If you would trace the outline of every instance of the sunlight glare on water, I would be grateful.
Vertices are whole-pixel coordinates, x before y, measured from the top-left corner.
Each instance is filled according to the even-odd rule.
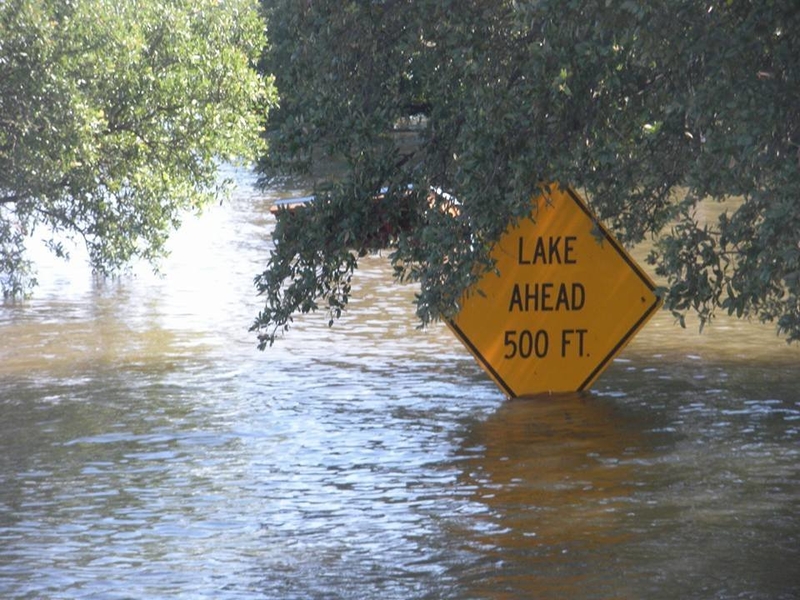
[[[0,598],[213,598],[217,599],[462,598],[788,599],[800,597],[800,352],[776,338],[769,327],[720,319],[702,335],[676,327],[667,313],[658,315],[598,380],[592,393],[507,402],[444,326],[418,331],[413,312],[414,287],[394,285],[385,257],[365,257],[354,281],[355,296],[347,316],[331,330],[322,314],[303,317],[272,349],[260,354],[248,327],[261,305],[251,286],[270,249],[271,202],[307,190],[285,188],[256,191],[251,174],[230,170],[239,184],[231,200],[186,220],[158,277],[142,264],[114,280],[95,280],[78,255],[69,265],[39,255],[41,285],[30,300],[0,306]]]

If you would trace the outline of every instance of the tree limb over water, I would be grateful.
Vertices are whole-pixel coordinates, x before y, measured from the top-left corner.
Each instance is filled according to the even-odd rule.
[[[34,231],[48,230],[58,237],[77,235],[86,243],[94,269],[109,273],[135,257],[156,259],[163,254],[166,237],[187,209],[198,209],[219,194],[217,168],[221,160],[254,159],[263,149],[263,117],[275,100],[270,78],[258,75],[254,68],[264,44],[263,25],[256,4],[247,0],[130,0],[123,2],[104,0],[57,1],[45,0],[10,0],[0,3],[0,263],[0,286],[6,296],[26,293],[33,282],[25,256],[25,242]],[[58,253],[61,246],[55,236],[47,242]]]
[[[263,72],[274,73],[283,100],[269,122],[272,153],[261,163],[264,171],[308,169],[318,158],[343,158],[345,170],[336,180],[319,180],[318,203],[289,220],[280,218],[273,238],[277,249],[256,281],[266,306],[253,325],[264,348],[298,313],[326,307],[334,320],[348,303],[350,278],[358,263],[358,239],[369,239],[377,223],[370,198],[384,186],[390,201],[381,216],[392,233],[386,242],[397,279],[418,282],[417,312],[422,324],[456,312],[461,295],[491,263],[488,251],[509,223],[529,212],[532,193],[541,181],[562,181],[582,190],[601,219],[627,245],[655,236],[656,245],[649,259],[665,283],[665,303],[679,319],[694,311],[705,324],[717,311],[774,322],[789,341],[800,340],[800,41],[800,14],[793,0],[770,2],[565,2],[561,0],[436,2],[404,0],[381,2],[276,0],[264,3],[272,43],[262,62]],[[426,193],[408,194],[408,183],[418,190],[440,188],[461,201],[458,216],[432,209]],[[424,107],[425,117],[413,140],[392,133],[411,107]],[[708,221],[700,217],[706,203],[722,202],[739,196],[737,206]]]

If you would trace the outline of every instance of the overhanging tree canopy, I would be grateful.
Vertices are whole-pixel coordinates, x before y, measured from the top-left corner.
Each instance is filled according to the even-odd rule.
[[[263,24],[256,4],[247,0],[68,0],[8,0],[0,3],[0,286],[6,296],[24,293],[31,282],[24,246],[31,234],[44,235],[56,253],[64,253],[59,236],[77,237],[86,243],[94,268],[102,272],[113,270],[137,255],[149,259],[160,256],[167,235],[186,209],[197,208],[218,194],[218,162],[238,157],[255,158],[261,149],[260,133],[266,108],[275,100],[270,78],[260,77],[253,68],[263,48]]]
[[[307,168],[326,155],[343,159],[344,167],[336,180],[319,180],[318,201],[306,210],[280,216],[274,235],[275,249],[255,284],[267,303],[252,328],[259,331],[262,349],[290,324],[292,314],[325,307],[334,319],[347,303],[359,253],[370,251],[376,239],[388,247],[397,278],[420,282],[417,311],[422,323],[456,312],[463,292],[490,263],[489,248],[511,221],[529,213],[532,192],[541,181],[560,181],[583,190],[597,214],[627,244],[658,236],[651,260],[666,281],[665,302],[679,317],[694,309],[704,323],[718,310],[774,322],[790,341],[800,339],[800,39],[800,11],[792,0],[630,2],[542,0],[377,1],[281,0],[265,2],[272,45],[263,62],[264,69],[275,74],[283,102],[270,121],[272,152],[263,169]],[[702,215],[704,204],[724,201],[739,198],[717,218]],[[411,139],[398,128],[421,117]],[[387,189],[379,203],[370,200],[382,187]],[[453,198],[459,199],[458,211],[447,210]]]

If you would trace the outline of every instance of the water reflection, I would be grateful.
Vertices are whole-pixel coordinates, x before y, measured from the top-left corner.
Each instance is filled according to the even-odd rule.
[[[567,394],[508,402],[470,432],[465,442],[476,452],[464,464],[463,484],[473,490],[474,498],[488,508],[479,527],[473,529],[474,542],[494,564],[492,578],[476,577],[475,590],[479,597],[492,598],[529,597],[628,597],[630,591],[614,567],[621,549],[635,542],[638,535],[630,523],[636,520],[634,495],[641,484],[636,477],[637,466],[666,451],[658,447],[664,436],[646,436],[647,427],[611,402],[585,394]]]
[[[269,203],[285,191],[255,192],[248,175],[237,172],[242,184],[230,203],[215,207],[180,231],[161,278],[142,268],[113,282],[97,282],[82,266],[43,262],[43,286],[30,302],[0,307],[0,596],[7,598],[425,598],[794,598],[800,588],[800,471],[800,405],[797,350],[777,343],[769,329],[721,320],[702,336],[674,328],[667,314],[655,319],[599,380],[593,393],[507,402],[445,328],[417,331],[411,307],[414,289],[393,284],[384,258],[366,258],[357,274],[351,311],[337,328],[328,329],[324,318],[300,319],[288,338],[263,355],[246,328],[259,306],[249,284],[269,248]]]

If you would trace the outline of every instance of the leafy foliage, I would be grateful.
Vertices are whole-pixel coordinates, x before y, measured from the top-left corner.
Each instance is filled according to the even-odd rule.
[[[337,178],[319,177],[319,200],[310,209],[280,215],[274,238],[276,249],[256,283],[266,305],[254,324],[264,348],[288,325],[294,312],[312,310],[322,301],[338,310],[348,302],[350,277],[375,234],[375,191],[387,188],[379,208],[396,277],[420,282],[417,311],[422,323],[455,313],[464,290],[492,265],[488,250],[509,224],[529,212],[532,192],[540,181],[561,181],[583,190],[595,211],[626,244],[657,236],[650,260],[666,281],[665,302],[681,320],[692,309],[706,323],[718,309],[775,322],[789,340],[800,339],[800,175],[800,42],[800,13],[792,0],[631,2],[622,0],[436,0],[276,0],[265,3],[271,40],[261,68],[274,73],[283,101],[270,120],[271,155],[261,162],[265,174],[288,169],[308,170],[324,158],[337,157],[345,165]],[[725,212],[712,209],[723,201],[732,207]]]
[[[263,23],[255,6],[245,0],[218,2],[214,0],[8,0],[0,3],[0,281],[5,295],[25,293],[31,282],[25,255],[25,240],[40,227],[50,231],[53,251],[64,253],[57,236],[75,236],[85,241],[94,267],[105,274],[137,256],[152,260],[162,254],[166,237],[186,209],[197,209],[219,193],[218,162],[239,157],[254,158],[262,150],[260,134],[266,109],[275,99],[270,79],[259,75],[253,68],[263,47]]]

